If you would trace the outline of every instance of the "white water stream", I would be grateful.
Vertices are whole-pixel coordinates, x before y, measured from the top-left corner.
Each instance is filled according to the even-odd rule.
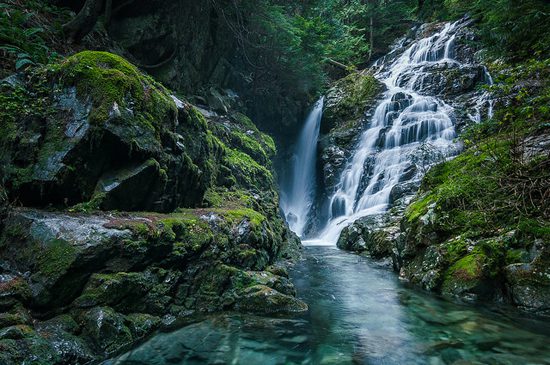
[[[283,212],[291,230],[301,237],[304,235],[304,231],[310,218],[311,208],[314,202],[316,174],[316,163],[317,145],[324,102],[322,97],[314,106],[306,120],[305,124],[295,148],[292,164],[292,180],[286,192],[281,193],[281,208]]]

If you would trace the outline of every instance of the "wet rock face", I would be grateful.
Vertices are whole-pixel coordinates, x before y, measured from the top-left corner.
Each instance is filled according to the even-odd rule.
[[[513,303],[528,311],[541,313],[550,314],[550,250],[545,246],[536,256],[531,263],[520,263],[508,265],[505,270],[507,284]]]
[[[19,356],[25,358],[26,347],[57,364],[82,364],[120,351],[160,327],[172,325],[176,321],[182,321],[197,313],[230,310],[259,313],[297,312],[307,310],[307,306],[295,297],[296,293],[285,269],[272,263],[284,253],[282,240],[288,240],[275,224],[252,210],[221,211],[191,210],[174,214],[144,213],[137,214],[119,213],[78,214],[21,209],[11,213],[0,241],[0,308],[3,313],[0,317],[0,347],[10,349],[14,354],[2,353],[10,364]]]
[[[200,96],[195,102],[202,105],[201,99],[219,111],[226,111],[227,105],[218,91],[206,88],[205,85],[216,85],[223,89],[235,90],[241,96],[248,113],[263,130],[277,136],[283,141],[293,136],[302,120],[302,111],[308,107],[310,95],[286,89],[282,92],[274,92],[267,95],[260,95],[252,90],[250,79],[244,75],[255,74],[257,70],[250,68],[249,62],[239,54],[239,41],[231,25],[234,9],[232,3],[192,0],[183,2],[155,0],[136,0],[116,8],[108,28],[108,35],[125,51],[124,56],[134,62],[164,84],[189,96]]]
[[[338,182],[341,174],[353,152],[356,143],[366,122],[371,116],[377,98],[383,90],[382,84],[369,74],[351,74],[335,83],[325,96],[325,105],[321,127],[321,134],[319,142],[319,158],[323,172],[322,179],[324,194],[330,195]]]
[[[127,50],[128,56],[142,66],[156,78],[176,89],[190,91],[207,84],[224,85],[231,74],[232,68],[230,63],[236,48],[231,32],[212,4],[199,1],[189,1],[184,4],[172,1],[167,2],[158,0],[150,1],[139,0],[118,9],[114,15],[109,28],[109,36]]]

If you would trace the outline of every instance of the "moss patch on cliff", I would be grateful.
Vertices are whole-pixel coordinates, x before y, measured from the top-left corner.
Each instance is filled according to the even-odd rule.
[[[49,278],[55,278],[64,273],[71,265],[75,259],[76,255],[76,248],[67,242],[62,240],[53,240],[46,248],[42,254],[39,264],[39,270],[42,275]]]
[[[347,128],[359,122],[365,110],[366,106],[371,104],[382,89],[381,83],[370,73],[356,73],[354,72],[334,83],[334,84],[328,92],[326,97],[325,110],[323,117],[323,129],[342,128]]]
[[[176,105],[170,98],[166,89],[149,77],[145,76],[133,65],[121,57],[108,52],[90,51],[84,51],[68,58],[53,69],[59,76],[59,81],[64,87],[75,86],[81,98],[91,98],[95,107],[90,116],[90,123],[101,123],[107,120],[110,115],[120,113],[121,109],[126,108],[130,109],[136,108],[138,112],[143,112],[143,117],[140,121],[157,130],[161,127],[160,123],[166,120],[170,115],[175,119],[176,111]],[[129,105],[126,100],[131,97],[138,105]]]
[[[230,148],[226,150],[226,154],[224,158],[225,165],[230,168],[238,183],[247,188],[252,188],[261,191],[272,186],[274,181],[271,172],[266,168],[262,166],[247,154],[238,150]]]

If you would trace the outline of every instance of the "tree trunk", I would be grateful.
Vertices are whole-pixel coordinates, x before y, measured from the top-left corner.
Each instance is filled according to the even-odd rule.
[[[370,27],[369,46],[369,61],[371,60],[373,52],[374,44],[373,35],[374,25],[372,13],[371,14],[369,22]]]
[[[103,4],[105,0],[86,0],[85,4],[75,18],[63,26],[63,29],[68,37],[72,40],[76,42],[80,41],[84,37],[91,31],[92,31],[103,9]]]

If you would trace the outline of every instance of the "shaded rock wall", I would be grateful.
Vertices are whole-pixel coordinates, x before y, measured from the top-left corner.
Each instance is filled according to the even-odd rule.
[[[241,99],[241,107],[261,129],[274,135],[284,143],[298,128],[303,116],[303,112],[308,106],[310,96],[298,90],[283,90],[266,95],[254,89],[256,86],[250,83],[249,77],[257,77],[257,71],[243,55],[242,45],[238,41],[238,31],[233,15],[234,11],[232,2],[195,0],[185,1],[164,1],[160,0],[148,1],[137,0],[117,10],[108,28],[108,35],[123,51],[125,56],[139,65],[158,80],[171,88],[189,96],[198,96],[198,101],[215,99],[219,89],[237,92]]]

